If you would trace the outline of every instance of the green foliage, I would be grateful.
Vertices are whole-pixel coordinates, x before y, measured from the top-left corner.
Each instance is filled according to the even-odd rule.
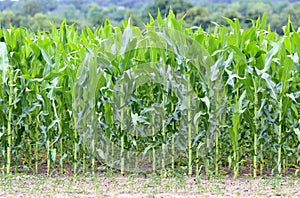
[[[103,12],[97,4],[92,4],[88,11],[87,15],[87,19],[89,23],[90,26],[100,26],[104,23],[105,19]]]
[[[147,13],[148,12],[155,17],[157,16],[157,10],[159,9],[161,13],[161,14],[164,18],[169,12],[171,8],[175,15],[181,13],[185,12],[189,9],[193,7],[193,4],[190,3],[184,0],[170,0],[172,1],[164,0],[155,0],[154,4],[148,7]]]
[[[41,6],[37,0],[25,0],[23,3],[23,13],[30,16],[33,16],[38,13],[42,11],[42,10]]]
[[[210,34],[201,28],[193,29],[183,28],[183,20],[177,20],[171,11],[167,18],[162,18],[158,13],[157,20],[151,19],[144,30],[132,25],[129,21],[123,23],[124,28],[113,27],[107,19],[101,28],[76,30],[74,25],[68,26],[65,20],[57,30],[54,23],[49,31],[41,31],[34,32],[21,28],[2,29],[0,33],[0,80],[2,88],[0,92],[0,163],[2,172],[14,172],[30,170],[36,174],[46,162],[48,175],[58,167],[61,174],[72,164],[74,174],[91,171],[110,165],[120,169],[124,173],[127,163],[137,160],[133,165],[137,165],[139,158],[128,151],[138,151],[151,159],[150,170],[162,169],[165,176],[167,168],[185,169],[189,175],[202,173],[200,167],[204,166],[206,175],[217,174],[219,169],[231,170],[233,165],[234,178],[238,176],[245,162],[254,170],[243,169],[256,176],[258,172],[263,175],[269,170],[282,174],[299,167],[300,157],[299,136],[300,86],[299,52],[300,31],[296,30],[289,17],[283,32],[284,36],[280,36],[268,28],[266,14],[253,21],[251,28],[241,29],[240,21],[224,18],[230,28],[218,24]],[[113,151],[111,144],[99,147],[100,138],[107,138],[119,148]],[[187,144],[178,143],[174,137],[179,131],[185,131],[183,139]],[[165,154],[168,150],[172,153],[180,153],[180,162]],[[94,117],[97,121],[96,131],[89,131],[77,126],[95,126]],[[147,137],[140,136],[138,131],[149,130],[153,136]],[[44,19],[43,15],[37,13],[34,17],[38,23]],[[159,63],[165,66],[159,71],[151,63]],[[151,78],[157,81],[148,84],[144,83]],[[162,154],[159,159],[154,156],[158,153]],[[134,130],[130,133],[127,131],[131,126]],[[179,124],[185,120],[186,125]],[[123,86],[118,86],[121,81]]]
[[[177,16],[179,18],[180,18],[184,17],[184,21],[187,26],[189,26],[191,24],[199,26],[203,25],[205,19],[208,15],[208,14],[207,10],[200,6],[196,7],[191,8],[184,12],[179,13]]]
[[[41,0],[40,0],[38,2],[41,6],[42,4],[42,12],[45,13],[50,12],[54,10],[58,7],[59,4],[58,1]]]
[[[17,27],[25,27],[30,28],[35,31],[48,27],[48,25],[37,27],[34,21],[35,14],[40,13],[46,16],[45,21],[47,25],[49,20],[58,26],[65,19],[67,19],[67,24],[77,23],[76,28],[84,28],[88,25],[91,27],[97,27],[107,19],[111,20],[111,24],[119,26],[130,17],[134,25],[143,26],[149,19],[149,14],[156,17],[160,8],[161,16],[166,17],[171,7],[177,19],[184,17],[184,27],[201,27],[206,31],[212,31],[215,24],[223,25],[228,27],[228,23],[222,17],[233,19],[238,18],[240,22],[241,28],[246,29],[252,26],[252,19],[256,20],[261,14],[266,13],[268,17],[268,22],[271,26],[271,30],[283,35],[282,27],[287,23],[287,17],[290,16],[294,23],[295,28],[300,26],[299,13],[300,8],[299,3],[291,1],[239,1],[235,0],[231,1],[194,1],[194,6],[190,1],[180,0],[165,1],[167,0],[145,1],[110,1],[106,0],[96,1],[68,0],[55,1],[35,0],[13,1],[5,1],[1,2],[0,9],[3,10],[0,14],[1,26],[7,28],[11,25]],[[101,10],[96,15],[97,5]]]

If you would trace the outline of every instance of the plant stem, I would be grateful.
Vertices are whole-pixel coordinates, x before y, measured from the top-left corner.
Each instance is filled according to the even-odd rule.
[[[139,163],[138,153],[139,149],[138,144],[136,144],[136,148],[135,159],[135,169],[138,170],[138,161]],[[134,129],[135,139],[138,140],[139,136],[138,132],[139,131],[135,130]],[[130,157],[128,154],[129,160],[130,158]],[[129,154],[129,152],[127,153]]]
[[[206,152],[205,165],[205,169],[207,179],[209,176],[210,178],[210,138],[209,133],[210,135],[209,131],[207,131],[206,138]]]
[[[198,147],[196,150],[196,160],[197,158],[196,165],[196,176],[199,176],[200,172],[199,163],[199,159],[200,155]],[[199,131],[198,124],[198,120],[196,124],[196,131],[198,136],[199,134],[198,129]]]
[[[217,127],[215,135],[215,175],[218,175],[219,173],[218,165],[219,153],[219,136],[220,132],[219,131],[219,127]]]
[[[60,155],[62,158],[63,154],[62,143],[62,139],[60,137],[62,132],[61,121],[58,115],[56,106],[54,98],[52,101],[53,111],[54,109],[54,113],[55,119],[59,122],[57,123],[58,125],[58,133],[56,139],[52,142],[51,147],[59,140],[60,142]],[[60,170],[62,174],[63,172],[63,162],[61,161],[60,166]]]
[[[73,167],[73,171],[74,175],[77,175],[77,164],[78,160],[77,145],[78,133],[76,127],[74,130],[74,139],[73,148],[74,146],[73,150],[74,158]]]
[[[16,148],[14,152],[16,153],[14,155],[16,156],[15,169],[15,173],[19,172],[18,171],[19,163],[20,160],[18,159],[20,159],[19,154],[17,149]],[[26,161],[29,163],[27,163],[30,168],[31,168],[31,162],[30,164],[31,157],[31,153],[30,151],[28,158],[30,158]],[[14,128],[14,133],[17,134],[18,134],[18,129],[17,124]],[[12,136],[12,142],[15,142],[17,137],[16,136]]]
[[[191,121],[192,123],[191,112],[191,102],[190,89],[191,91],[190,83],[188,83],[188,107],[187,112],[188,110],[188,117],[187,115],[188,119],[188,155],[189,159],[188,164],[188,176],[192,176],[192,125]]]
[[[166,154],[166,131],[165,131],[166,129],[165,122],[166,124],[165,117],[163,117],[162,124],[162,136],[163,140],[162,145],[162,176],[165,177],[166,177],[166,171],[165,166],[166,166],[165,162]],[[166,96],[163,89],[162,94],[162,98],[164,113],[165,113]],[[164,87],[167,87],[166,76],[166,69],[165,67],[164,78]]]
[[[63,142],[61,138],[59,142],[60,148],[60,157],[62,158],[63,157]],[[62,159],[60,161],[60,173],[63,174],[64,170],[63,163],[63,159]]]
[[[121,163],[121,174],[124,175],[125,171],[125,162],[124,149],[125,145],[124,134],[125,136],[124,131],[124,112],[125,111],[121,110],[121,116],[120,114],[121,124],[121,149],[120,153]],[[125,101],[123,101],[123,97],[121,97],[120,102],[120,107],[123,108],[121,107],[125,108],[125,104],[124,106]],[[125,86],[121,85],[121,89],[123,93],[125,93],[124,91],[124,87]]]
[[[38,160],[39,154],[39,146],[38,144],[40,131],[39,130],[39,125],[40,121],[39,120],[39,116],[36,116],[35,121],[35,173],[38,174],[38,168],[39,158]],[[36,93],[39,94],[39,87],[37,83],[36,84]],[[39,110],[41,109],[37,110],[37,113]]]
[[[175,153],[175,133],[174,135],[175,131],[175,122],[173,122],[172,125],[172,131],[173,133],[171,142],[172,146],[171,148],[172,150],[171,165],[173,172],[175,169],[175,157],[174,159]],[[171,108],[171,109],[172,114],[175,108],[173,103],[172,101]],[[173,91],[171,94],[171,98],[173,95]]]
[[[48,138],[46,142],[47,156],[47,175],[49,178],[50,174],[50,167],[51,163],[50,160],[51,156],[50,151],[50,142]]]
[[[124,148],[124,136],[122,133],[121,140],[121,150],[120,154],[121,160],[121,174],[124,175],[125,171],[124,167],[125,169],[125,163]]]
[[[30,143],[28,145],[29,149],[28,147],[29,154],[28,159],[30,169],[32,166],[32,144],[31,139],[33,136],[33,130],[30,130],[29,128],[29,138],[28,142]],[[29,114],[29,119],[28,124],[29,126],[32,122],[31,116]],[[15,130],[17,130],[17,128],[16,126],[15,129]],[[29,106],[31,105],[29,102]],[[17,135],[17,131],[16,132]]]
[[[2,151],[2,160],[3,158],[2,163],[2,169],[5,170],[5,161],[6,153],[4,148]],[[4,124],[3,122],[2,127],[2,134],[3,132],[3,135],[5,130],[3,129],[5,129]]]
[[[156,142],[155,133],[155,126],[154,128],[155,120],[155,116],[153,112],[151,114],[152,121],[151,125],[152,133],[152,138],[153,142]],[[156,170],[156,155],[155,151],[156,153],[155,147],[153,147],[152,152],[152,159],[153,157],[152,165],[152,169],[154,173]]]
[[[262,153],[261,157],[260,170],[260,174],[262,177],[263,173],[264,165],[264,161],[263,152]],[[263,151],[263,145],[264,144],[260,144],[260,150]]]
[[[10,70],[9,79],[9,110],[8,114],[7,131],[8,144],[7,147],[7,158],[6,169],[6,173],[8,174],[10,173],[11,163],[11,155],[12,137],[12,113],[13,107],[12,103],[13,99],[13,69]]]
[[[253,173],[253,177],[257,177],[257,153],[258,155],[257,148],[257,133],[258,127],[257,118],[258,120],[257,109],[258,101],[257,90],[255,81],[253,78],[254,92],[254,98],[255,96],[254,101],[254,129],[255,127],[253,140],[254,144],[253,146],[254,148],[253,165],[254,166]]]
[[[233,154],[234,162],[234,179],[236,179],[238,175],[239,171],[239,161],[238,151],[239,153],[238,137],[240,118],[241,117],[238,106],[239,106],[239,100],[238,98],[240,97],[239,93],[239,89],[237,89],[237,94],[235,100],[235,106],[236,104],[233,114],[233,136],[234,142],[233,140],[234,147],[233,145],[234,156]]]
[[[111,108],[108,102],[106,102],[104,103],[105,111],[104,109],[105,114],[104,117],[105,115],[105,120],[108,124],[109,127],[112,128],[111,116],[112,116]],[[106,141],[107,142],[106,147],[106,152],[105,159],[104,159],[106,164],[109,164],[109,157],[113,158],[113,150],[111,152],[111,155],[109,155],[110,151],[110,143],[111,141],[109,136],[105,135]],[[109,128],[108,128],[106,129],[105,130],[106,134],[110,134]],[[112,149],[113,149],[113,145],[112,144]]]
[[[257,134],[258,133],[254,132],[254,143],[253,147],[254,145],[254,149],[253,164],[254,167],[253,172],[253,176],[254,178],[257,177]]]
[[[95,138],[93,134],[92,147],[92,160],[91,158],[92,164],[92,173],[94,176],[95,172],[95,150],[96,152],[95,145]]]
[[[35,144],[35,173],[38,174],[38,163],[39,149],[38,143],[37,141]],[[36,134],[36,137],[39,131],[38,130],[38,125],[37,125],[35,130]],[[38,141],[38,138],[36,138],[37,140]]]
[[[282,134],[282,123],[281,125],[282,119],[282,97],[280,98],[279,109],[279,122],[278,131],[279,129],[278,134],[278,156],[277,163],[278,169],[278,173],[281,174],[282,170],[281,154],[282,150],[281,146],[282,136],[281,138]]]

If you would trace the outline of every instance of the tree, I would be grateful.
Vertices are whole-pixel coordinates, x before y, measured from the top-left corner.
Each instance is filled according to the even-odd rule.
[[[128,9],[126,13],[125,14],[124,19],[127,20],[130,18],[131,22],[131,24],[137,26],[141,27],[143,26],[143,22],[141,17],[139,13],[136,10],[132,9]]]
[[[24,14],[28,15],[33,16],[38,13],[41,12],[42,12],[42,10],[38,2],[36,1],[38,0],[25,0],[25,2],[23,4],[23,10]]]
[[[31,17],[31,22],[30,27],[35,31],[37,31],[39,29],[43,30],[47,30],[48,28],[48,31],[51,27],[51,24],[47,16],[41,13],[37,13],[32,19]]]
[[[87,19],[90,26],[98,26],[103,24],[105,20],[105,18],[103,14],[102,9],[96,4],[92,4],[92,5],[88,11],[87,15]]]
[[[178,14],[178,18],[180,18],[184,17],[184,22],[188,24],[189,26],[194,25],[195,25],[199,26],[201,22],[201,19],[205,20],[204,19],[208,16],[208,11],[202,7],[198,6],[199,7],[194,7],[190,9],[185,12],[181,13]]]
[[[78,11],[74,5],[70,4],[69,5],[65,5],[62,9],[62,14],[64,18],[68,21],[72,21],[77,20],[81,17],[78,16],[80,16],[80,12]]]
[[[73,4],[76,8],[77,10],[81,10],[82,5],[86,4],[85,3],[84,0],[71,0],[71,4]]]
[[[3,27],[8,28],[10,24],[11,25],[15,25],[14,22],[14,18],[16,17],[14,12],[13,11],[8,9],[9,10],[3,10],[5,11],[1,12],[0,17],[0,27]]]
[[[176,16],[178,13],[182,13],[193,7],[193,4],[184,0],[156,0],[153,4],[149,6],[147,10],[152,16],[156,17],[159,8],[162,16],[166,16],[169,12],[170,8],[171,8]]]
[[[269,16],[273,13],[271,5],[263,2],[256,2],[254,3],[250,3],[246,12],[246,16],[252,19],[256,19],[257,17],[263,15],[266,11],[267,16]]]
[[[45,13],[49,11],[52,11],[56,9],[58,5],[58,1],[56,0],[39,0],[40,5],[42,5],[42,12]]]
[[[122,19],[123,21],[126,14],[126,9],[124,8],[120,8],[116,6],[111,4],[107,8],[103,10],[103,12],[106,18],[109,18],[112,24],[114,24],[122,21]]]

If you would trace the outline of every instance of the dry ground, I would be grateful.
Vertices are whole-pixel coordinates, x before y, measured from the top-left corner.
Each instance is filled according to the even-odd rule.
[[[101,174],[94,176],[87,176],[73,177],[69,176],[53,177],[23,175],[5,176],[0,176],[0,197],[90,197],[134,197],[138,198],[143,197],[229,197],[291,197],[293,198],[300,197],[300,177],[262,177],[255,179],[248,177],[241,177],[234,181],[231,176],[226,176],[214,179],[178,177],[174,178],[162,178],[158,176],[148,176],[148,178],[138,175],[132,175],[123,177],[115,174]]]

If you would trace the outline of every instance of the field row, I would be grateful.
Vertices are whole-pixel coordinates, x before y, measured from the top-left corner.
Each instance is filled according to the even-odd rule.
[[[284,28],[284,36],[279,36],[268,27],[265,14],[252,22],[254,26],[245,30],[241,29],[239,21],[225,18],[231,28],[215,25],[213,33],[208,33],[200,28],[186,29],[182,27],[182,20],[177,21],[172,11],[164,20],[159,15],[155,21],[152,17],[143,30],[131,25],[129,21],[121,27],[112,27],[107,19],[105,25],[94,30],[87,28],[79,32],[72,26],[67,26],[64,21],[59,29],[53,27],[50,31],[34,32],[20,27],[0,30],[0,70],[1,74],[0,107],[0,124],[2,128],[0,132],[1,169],[3,173],[26,171],[33,173],[45,171],[49,176],[54,169],[63,174],[71,165],[74,174],[105,169],[109,167],[119,169],[122,175],[127,171],[158,172],[165,176],[170,170],[191,175],[204,173],[209,176],[231,170],[235,179],[239,174],[241,168],[254,176],[272,173],[284,174],[291,171],[299,175],[300,147],[299,113],[300,109],[300,78],[299,53],[300,33],[295,30],[290,20]]]

